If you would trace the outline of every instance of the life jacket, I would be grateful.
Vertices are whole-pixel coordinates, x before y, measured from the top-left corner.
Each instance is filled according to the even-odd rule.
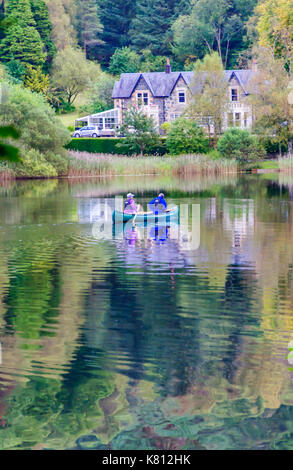
[[[128,200],[126,200],[124,206],[124,210],[129,206],[131,205],[130,201]]]
[[[152,201],[149,204],[150,209],[156,214],[158,214],[164,212],[166,208],[165,207],[164,203],[162,201],[164,201],[164,198],[157,197]]]

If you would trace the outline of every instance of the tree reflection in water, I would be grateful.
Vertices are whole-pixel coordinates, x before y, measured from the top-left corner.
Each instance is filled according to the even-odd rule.
[[[21,183],[0,188],[0,337],[4,361],[0,368],[0,449],[20,448],[173,449],[244,449],[292,448],[292,404],[291,371],[287,359],[289,341],[293,339],[292,303],[293,227],[291,204],[292,182],[251,176],[179,182],[144,178],[138,183],[127,180],[71,183],[54,181]],[[194,252],[185,250],[180,237],[173,240],[167,227],[149,227],[146,236],[141,227],[131,228],[123,239],[97,240],[92,237],[88,202],[98,196],[104,200],[132,189],[144,204],[156,189],[164,189],[171,203],[201,204],[201,246]]]

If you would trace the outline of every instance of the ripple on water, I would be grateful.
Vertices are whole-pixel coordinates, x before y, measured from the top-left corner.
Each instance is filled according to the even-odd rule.
[[[4,211],[7,224],[1,214],[0,241],[0,338],[2,357],[0,368],[0,416],[4,415],[9,425],[5,438],[13,436],[14,444],[22,448],[36,441],[50,448],[105,446],[109,448],[191,448],[195,447],[218,448],[268,448],[273,445],[284,445],[292,417],[292,393],[288,342],[293,341],[292,312],[292,224],[290,206],[282,203],[283,193],[267,186],[268,181],[245,179],[236,186],[207,186],[213,195],[185,193],[178,187],[186,203],[200,203],[202,216],[200,248],[194,252],[183,249],[180,240],[157,240],[148,233],[148,239],[96,239],[92,225],[72,195],[38,197],[35,201],[17,198],[18,206],[11,199]],[[7,442],[3,438],[5,428],[0,427],[0,443]],[[37,428],[38,437],[32,434]]]

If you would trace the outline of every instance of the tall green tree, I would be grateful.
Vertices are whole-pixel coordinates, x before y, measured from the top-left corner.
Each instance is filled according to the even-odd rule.
[[[85,52],[86,57],[91,58],[92,54],[92,49],[98,46],[103,44],[101,37],[103,27],[100,21],[98,13],[98,6],[96,0],[79,0],[78,16],[79,26],[78,24],[79,34],[79,43],[83,48]]]
[[[207,54],[202,61],[198,60],[195,65],[193,81],[191,87],[193,91],[187,111],[189,117],[198,121],[207,129],[210,141],[214,138],[215,142],[221,133],[223,128],[223,121],[228,101],[228,82],[225,77],[223,65],[220,56],[216,51],[211,54]]]
[[[100,48],[97,56],[103,65],[108,65],[110,57],[111,57],[117,48],[121,48],[130,45],[130,40],[129,31],[131,22],[135,15],[136,9],[136,0],[98,0],[100,18],[103,28],[102,40],[104,41],[104,45]]]
[[[255,131],[264,136],[274,136],[279,145],[280,151],[283,144],[292,148],[293,132],[293,106],[289,96],[292,89],[292,78],[289,72],[284,66],[284,62],[283,58],[273,57],[271,48],[259,48],[255,51],[257,59],[257,70],[248,85],[248,91],[250,91],[249,101],[251,105],[254,118],[253,124]]]
[[[48,8],[44,0],[31,0],[31,7],[33,16],[36,23],[36,28],[40,35],[45,47],[47,67],[48,68],[56,52],[55,46],[51,38],[52,32],[52,25],[49,17],[49,13]]]
[[[132,73],[139,72],[141,64],[141,60],[139,55],[134,51],[127,47],[121,49],[117,49],[110,59],[109,72],[114,75],[119,75],[122,73]]]
[[[193,2],[192,12],[188,15],[183,15],[178,18],[172,26],[174,37],[174,52],[177,57],[183,59],[194,58],[196,59],[204,57],[205,54],[213,51],[217,51],[222,60],[224,67],[235,65],[239,52],[243,50],[247,45],[245,37],[246,33],[245,26],[249,16],[253,14],[253,10],[258,0],[216,0],[197,0]]]
[[[71,46],[76,46],[77,42],[77,23],[76,19],[77,15],[77,7],[78,3],[74,0],[45,0],[49,11],[49,14],[52,25],[52,39],[58,51],[62,50],[66,47]]]
[[[85,58],[81,50],[68,47],[66,49],[58,52],[54,59],[52,69],[52,83],[55,88],[63,92],[66,97],[68,104],[72,105],[79,94],[87,90],[92,83],[97,80],[100,74],[100,67]]]
[[[137,50],[145,49],[146,46],[154,54],[169,54],[171,51],[171,42],[172,38],[171,25],[175,17],[175,13],[177,4],[176,0],[138,0],[137,7],[137,14],[131,25],[131,37],[133,47]]]
[[[9,24],[9,28],[5,28],[5,33],[0,45],[0,59],[6,63],[15,60],[20,61],[26,64],[30,64],[36,66],[43,65],[46,57],[44,52],[45,46],[37,29],[35,20],[32,12],[30,0],[8,0],[6,6],[5,14],[6,20]]]
[[[283,59],[285,66],[290,74],[292,74],[293,68],[293,7],[292,0],[265,0],[258,4],[255,10],[257,21],[256,29],[257,29],[259,36],[259,45],[263,47],[270,48],[276,58],[277,57]]]

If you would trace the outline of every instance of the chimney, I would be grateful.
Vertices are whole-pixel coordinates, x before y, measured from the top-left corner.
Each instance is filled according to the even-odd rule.
[[[170,60],[171,59],[167,58],[166,71],[167,74],[170,74],[171,73],[171,69]]]
[[[254,72],[257,72],[258,70],[258,66],[257,59],[255,58],[253,58],[251,66],[251,70]]]

